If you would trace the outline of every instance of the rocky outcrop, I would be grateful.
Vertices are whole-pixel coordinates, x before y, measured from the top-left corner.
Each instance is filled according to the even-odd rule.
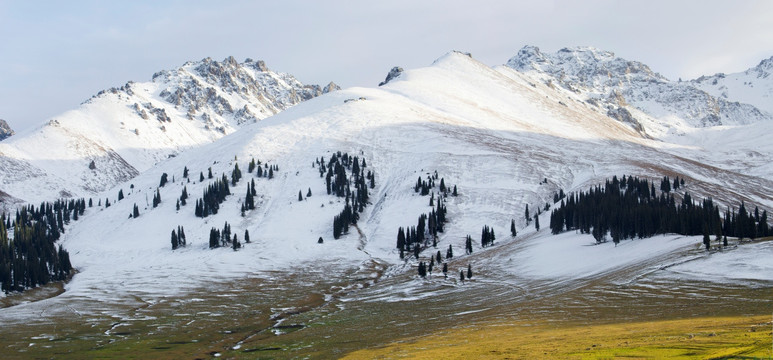
[[[0,141],[1,141],[15,134],[14,133],[14,132],[10,127],[5,120],[1,119],[0,120]]]
[[[384,81],[378,84],[380,85],[377,86],[382,86],[386,84],[392,80],[397,77],[403,72],[403,68],[395,66],[389,72],[386,77]]]

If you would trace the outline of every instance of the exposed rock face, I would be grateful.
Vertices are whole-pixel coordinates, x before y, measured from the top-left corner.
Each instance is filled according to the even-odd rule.
[[[383,82],[379,83],[379,86],[383,86],[389,82],[393,79],[397,77],[403,72],[403,68],[395,66],[391,69],[387,75],[385,80]]]
[[[60,115],[21,138],[17,135],[0,143],[0,183],[9,196],[35,202],[60,197],[63,191],[74,196],[90,196],[131,178],[160,162],[189,149],[204,145],[302,102],[340,88],[332,82],[326,86],[303,84],[290,74],[273,71],[262,61],[247,59],[241,64],[233,56],[219,62],[208,58],[194,62],[188,62],[177,68],[158,72],[147,82],[128,82],[122,86],[103,90],[83,103],[79,108]],[[12,133],[0,122],[0,139]],[[72,166],[55,165],[78,159]],[[29,188],[39,188],[39,192],[30,195]],[[47,143],[45,150],[32,144]],[[54,137],[57,142],[46,141]]]
[[[517,55],[508,61],[507,66],[519,71],[536,73],[549,81],[575,93],[584,95],[617,107],[624,105],[634,107],[656,118],[675,115],[694,127],[747,124],[763,120],[770,120],[770,116],[752,105],[737,102],[714,96],[688,82],[672,81],[653,71],[645,64],[616,57],[614,53],[589,47],[565,48],[551,54],[543,53],[535,46],[526,46],[519,51]],[[758,67],[757,74],[763,74],[767,64],[763,61]],[[623,98],[627,104],[621,104]]]
[[[10,127],[5,120],[1,119],[0,120],[0,141],[1,141],[15,134],[14,133],[14,132]]]

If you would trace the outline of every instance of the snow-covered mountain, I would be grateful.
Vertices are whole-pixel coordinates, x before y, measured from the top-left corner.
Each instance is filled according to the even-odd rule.
[[[220,62],[207,58],[197,62],[188,62],[178,69],[157,72],[149,82],[129,82],[120,87],[101,91],[76,109],[57,116],[38,128],[4,141],[0,146],[0,190],[5,193],[5,201],[28,201],[35,202],[62,197],[94,195],[119,183],[130,179],[161,161],[193,147],[212,142],[246,125],[264,119],[299,103],[340,88],[332,82],[326,86],[304,85],[291,75],[270,70],[263,61],[246,60],[242,64],[230,57]]]
[[[652,179],[675,174],[687,180],[687,189],[695,198],[710,196],[723,205],[735,205],[742,199],[765,208],[773,208],[773,182],[770,175],[756,176],[735,169],[736,159],[723,155],[720,149],[687,147],[647,138],[588,103],[569,99],[565,92],[507,67],[490,67],[464,54],[451,52],[425,68],[406,70],[381,87],[346,89],[312,99],[209,144],[180,153],[143,172],[131,180],[101,194],[114,204],[108,208],[94,207],[65,234],[64,244],[80,271],[63,297],[112,298],[128,292],[150,297],[199,286],[207,279],[295,267],[303,264],[340,269],[374,263],[399,268],[405,265],[394,246],[398,227],[415,224],[420,214],[431,212],[427,197],[413,191],[417,178],[438,173],[448,186],[458,185],[459,196],[446,198],[449,222],[439,239],[438,249],[463,249],[465,235],[478,233],[483,225],[492,226],[501,237],[514,218],[520,234],[537,246],[549,236],[547,212],[542,214],[543,231],[527,227],[523,215],[525,206],[541,210],[559,189],[567,191],[583,190],[614,175],[634,175]],[[333,239],[332,219],[344,208],[345,199],[327,194],[325,181],[314,164],[322,156],[326,161],[338,150],[367,160],[367,170],[375,172],[375,186],[369,190],[371,201],[360,216],[359,226],[337,241]],[[214,180],[199,181],[199,173],[230,176],[236,164],[245,173],[215,214],[204,219],[194,216],[194,202]],[[208,249],[209,230],[227,222],[240,239],[247,229],[253,240],[239,251]],[[546,256],[520,259],[507,271],[543,277],[557,271],[538,265]],[[572,276],[588,276],[642,260],[632,256],[613,262],[577,262],[584,272]],[[648,260],[694,245],[699,239],[661,240],[662,244],[645,253]],[[246,172],[248,162],[253,159],[280,166],[272,181]],[[189,246],[171,253],[168,234],[178,226],[184,226]],[[245,190],[254,179],[257,192],[256,209],[241,214]],[[154,209],[148,198],[156,193],[163,172],[177,178],[160,189],[162,203]],[[590,235],[568,235],[567,249],[583,244],[594,241]],[[155,281],[160,275],[171,273],[186,273],[173,283]],[[176,200],[184,189],[192,196],[187,205],[176,209]],[[486,269],[505,265],[495,262],[478,265]],[[129,217],[135,204],[139,206],[140,217]],[[768,162],[773,153],[768,150],[758,156]],[[192,175],[190,181],[181,178],[186,166]],[[708,160],[696,160],[697,153],[707,153]],[[127,197],[116,201],[120,189]],[[483,251],[476,243],[475,253]]]
[[[15,133],[14,132],[10,127],[5,120],[1,119],[0,120],[0,141],[1,141],[13,135]]]
[[[738,101],[744,103],[752,104],[762,110],[773,113],[773,75],[773,57],[763,60],[756,66],[739,73],[726,74],[720,73],[710,76],[702,76],[697,79],[690,81],[694,86],[711,94],[716,97],[733,101]]]
[[[617,57],[611,52],[588,47],[565,48],[553,53],[543,53],[535,46],[526,46],[507,62],[507,66],[535,77],[549,84],[561,87],[575,94],[584,100],[601,107],[607,111],[609,116],[628,123],[637,128],[643,128],[656,137],[672,134],[680,135],[684,133],[684,128],[696,128],[726,125],[743,125],[772,120],[771,113],[767,113],[768,107],[758,107],[759,101],[745,103],[751,98],[735,98],[704,90],[697,82],[669,80],[642,63]]]

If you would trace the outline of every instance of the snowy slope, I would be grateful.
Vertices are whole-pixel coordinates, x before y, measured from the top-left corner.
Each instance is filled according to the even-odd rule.
[[[554,239],[545,228],[538,233],[526,225],[522,215],[527,203],[533,211],[550,202],[556,190],[580,190],[614,175],[630,174],[651,178],[673,173],[685,178],[692,196],[712,195],[719,203],[730,204],[741,198],[765,208],[773,208],[773,183],[770,176],[754,176],[725,166],[723,158],[704,163],[693,160],[694,149],[649,139],[583,101],[568,98],[566,93],[510,69],[492,68],[463,54],[452,51],[425,68],[408,70],[380,88],[351,88],[317,97],[206,145],[183,152],[100,194],[110,199],[114,206],[88,208],[86,216],[65,233],[63,242],[79,272],[60,299],[79,298],[119,301],[130,294],[146,299],[195,288],[212,280],[285,269],[300,271],[356,267],[375,262],[404,269],[394,245],[398,226],[415,226],[419,215],[430,211],[427,198],[412,191],[417,178],[436,172],[449,186],[458,185],[459,196],[446,198],[449,221],[437,249],[453,246],[457,254],[463,253],[464,236],[471,234],[475,239],[484,225],[493,226],[501,242],[506,244],[510,220],[515,219],[522,237],[530,244],[513,259],[512,272],[533,277],[591,276],[699,244],[699,239],[675,238],[603,248],[602,258],[619,257],[599,267],[599,256],[591,257],[591,236],[566,234]],[[363,157],[376,175],[376,187],[370,191],[371,203],[362,214],[359,227],[337,241],[332,238],[332,218],[344,207],[343,200],[326,194],[325,183],[312,163],[322,155],[328,160],[335,150]],[[220,212],[203,220],[194,216],[194,204],[211,180],[199,183],[198,175],[211,167],[215,176],[230,174],[236,162],[245,174],[221,207]],[[245,173],[250,158],[280,166],[274,180],[256,179],[257,209],[240,216],[239,210],[247,185],[256,175]],[[222,228],[226,220],[241,240],[246,229],[253,240],[239,251],[206,248],[210,228]],[[589,261],[548,271],[543,263],[555,253],[580,254],[579,248]],[[170,248],[170,231],[184,225],[189,246],[173,252]],[[162,204],[157,208],[148,205],[163,172],[176,179],[160,189]],[[186,186],[191,199],[177,212],[175,200]],[[134,203],[140,207],[140,218],[128,218]],[[310,188],[313,195],[299,202],[296,195]],[[475,243],[475,253],[482,256],[499,248],[482,249]],[[190,168],[191,182],[182,179],[183,167]],[[121,188],[127,197],[118,203],[116,196]],[[547,213],[540,220],[547,227]],[[315,243],[322,236],[325,244]]]
[[[773,114],[773,78],[770,73],[773,73],[773,57],[763,60],[757,65],[742,72],[729,74],[720,73],[710,76],[702,76],[697,79],[690,81],[694,86],[716,97],[753,105],[760,109]]]
[[[207,58],[197,62],[188,62],[179,68],[154,74],[152,81],[140,83],[130,82],[121,87],[103,91],[86,101],[78,108],[55,117],[42,126],[4,141],[0,145],[0,189],[11,197],[33,202],[73,196],[89,196],[127,180],[167,158],[187,149],[211,142],[244,126],[275,114],[301,102],[339,88],[333,82],[323,88],[316,85],[303,85],[291,75],[269,70],[263,62],[247,59],[243,64],[230,57],[221,62]]]

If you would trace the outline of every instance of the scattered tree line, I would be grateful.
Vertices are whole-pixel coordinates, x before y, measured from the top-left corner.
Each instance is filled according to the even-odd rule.
[[[352,156],[338,151],[332,155],[329,161],[325,162],[324,157],[317,159],[312,165],[318,165],[321,177],[327,168],[325,178],[327,194],[345,198],[345,207],[333,220],[333,233],[335,240],[348,233],[349,225],[355,225],[359,219],[359,213],[362,213],[369,200],[368,181],[371,188],[375,188],[375,175],[372,171],[365,172],[367,165],[364,159],[360,160],[357,156]],[[299,190],[299,201],[302,200],[302,194]],[[306,197],[311,195],[310,188]],[[351,189],[354,184],[354,190]]]
[[[442,233],[444,229],[444,225],[447,221],[446,216],[446,207],[442,201],[437,201],[437,207],[432,209],[429,215],[425,214],[421,214],[418,219],[416,226],[406,227],[400,227],[398,230],[396,247],[399,251],[401,260],[405,258],[405,252],[412,252],[415,258],[419,258],[421,251],[429,247],[429,241],[431,238],[433,247],[437,247],[438,239],[438,233]]]
[[[4,213],[0,216],[0,290],[7,293],[13,291],[21,291],[39,286],[52,281],[66,280],[72,269],[68,253],[60,246],[55,246],[55,242],[60,238],[60,234],[64,232],[64,226],[71,221],[77,221],[85,212],[86,203],[83,198],[42,203],[38,208],[33,205],[24,206],[17,210],[15,219],[11,222],[11,216]],[[13,236],[8,235],[11,229]]]
[[[661,192],[657,193],[654,186],[648,180],[630,176],[619,179],[615,176],[604,184],[593,187],[586,192],[571,194],[551,213],[550,222],[551,233],[556,234],[565,231],[574,230],[593,235],[597,242],[605,242],[609,235],[616,244],[623,239],[643,238],[666,233],[675,233],[685,235],[716,235],[718,240],[721,236],[748,237],[768,236],[769,229],[766,210],[761,215],[756,207],[754,215],[749,214],[743,202],[738,212],[727,208],[723,222],[720,216],[720,210],[710,197],[698,202],[694,201],[689,193],[685,193],[679,203],[673,195],[671,186],[677,189],[684,186],[684,180],[675,178],[673,182],[666,176],[661,181]]]
[[[185,234],[184,229],[182,226],[178,226],[176,231],[172,230],[171,236],[171,240],[172,250],[175,250],[180,247],[185,247],[187,243]]]
[[[220,205],[230,193],[229,183],[226,175],[224,173],[221,178],[212,183],[204,190],[202,198],[196,201],[195,214],[198,217],[204,218],[213,214],[217,214]]]

